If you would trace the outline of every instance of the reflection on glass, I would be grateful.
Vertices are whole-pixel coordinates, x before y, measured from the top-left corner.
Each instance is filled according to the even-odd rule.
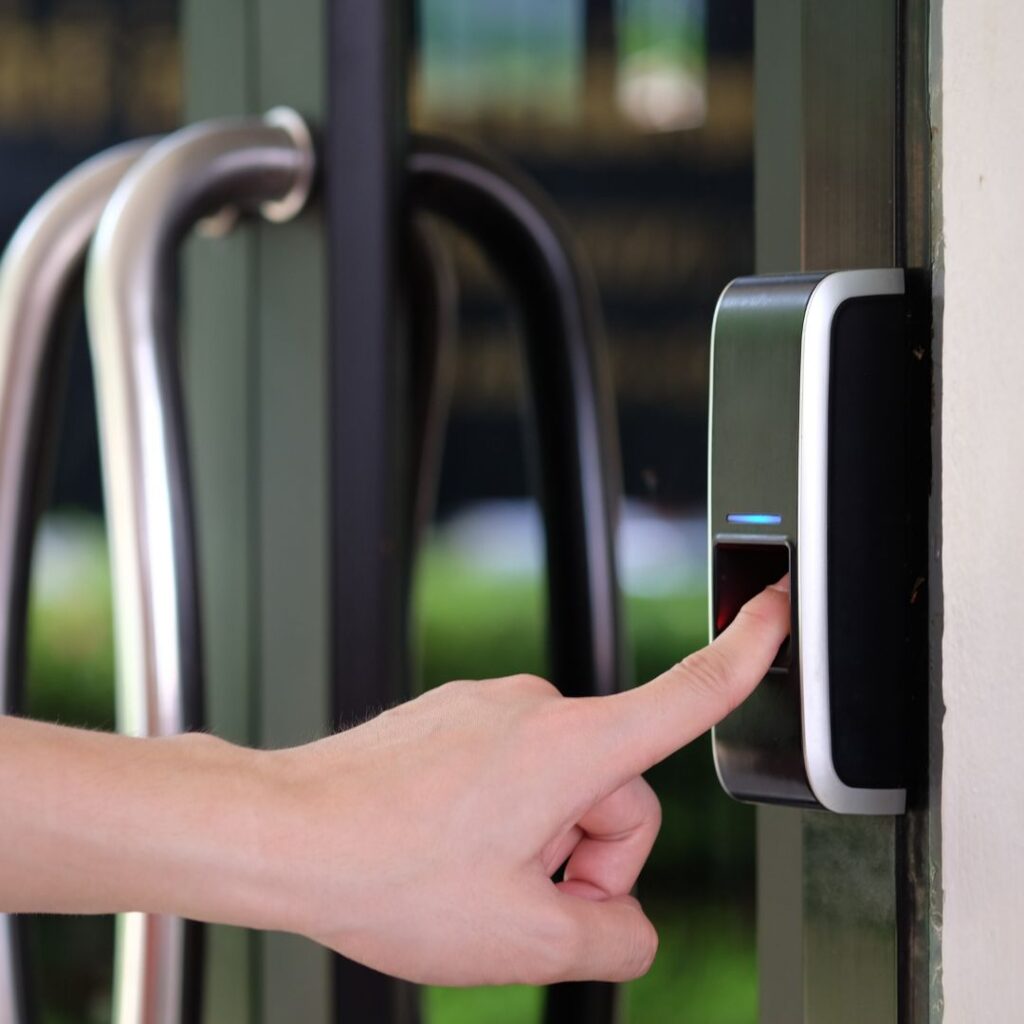
[[[538,114],[557,121],[573,117],[579,102],[584,33],[582,0],[504,0],[500,3],[484,3],[479,0],[424,0],[421,7],[421,67],[424,104],[431,115],[459,120],[487,116],[514,117]]]
[[[695,128],[703,124],[707,113],[705,34],[706,0],[617,0],[617,24],[619,56],[616,80],[616,99],[620,112],[638,128],[650,131],[668,131]]]
[[[485,145],[532,177],[557,203],[599,287],[616,392],[626,497],[618,541],[620,575],[636,681],[650,678],[707,641],[707,524],[704,511],[709,335],[716,299],[725,282],[752,269],[753,0],[607,0],[524,2],[513,0],[419,0],[410,96],[411,127]],[[453,678],[547,671],[543,545],[519,419],[525,397],[514,307],[476,248],[448,234],[459,286],[458,353],[436,521],[418,562],[415,609],[422,679],[426,687]],[[754,819],[752,809],[727,799],[716,781],[709,742],[704,736],[649,773],[663,806],[663,828],[640,881],[640,895],[662,938],[653,971],[624,990],[623,1022],[699,1021],[703,1024],[752,1024],[758,1015],[753,903]],[[426,1024],[535,1024],[543,1019],[543,996],[534,989],[427,989],[423,1004]],[[735,514],[773,514],[773,509],[735,509]]]

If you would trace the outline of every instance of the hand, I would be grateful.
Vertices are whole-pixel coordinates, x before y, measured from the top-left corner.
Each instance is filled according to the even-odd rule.
[[[448,684],[346,732],[303,747],[266,754],[262,772],[276,795],[264,804],[264,892],[281,911],[273,926],[300,932],[364,964],[417,982],[450,985],[632,979],[647,972],[657,949],[657,933],[630,892],[659,832],[658,799],[640,774],[695,738],[734,709],[762,679],[789,629],[788,577],[754,598],[717,640],[645,686],[606,698],[563,699],[551,684],[533,676]],[[550,879],[564,862],[564,882]]]
[[[729,714],[762,679],[788,631],[788,579],[756,596],[717,640],[645,686],[606,698],[567,699],[535,676],[448,684],[344,733],[299,748],[271,752],[251,751],[202,734],[142,740],[0,716],[0,834],[19,837],[0,850],[0,911],[102,913],[132,910],[304,934],[370,966],[418,982],[455,985],[588,979],[627,980],[646,972],[656,952],[657,935],[630,892],[660,827],[658,801],[640,774]],[[550,879],[564,862],[564,881]]]

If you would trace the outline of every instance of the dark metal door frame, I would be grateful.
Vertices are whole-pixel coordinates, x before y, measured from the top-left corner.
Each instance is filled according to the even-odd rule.
[[[929,492],[930,283],[930,144],[928,114],[929,4],[924,0],[777,0],[755,6],[757,268],[759,272],[897,266],[908,269],[913,353],[908,357],[916,383],[908,418],[916,433],[917,471],[909,483],[917,499],[911,528],[920,586],[908,597],[917,612],[917,630],[928,631],[932,657],[909,681],[915,726],[908,746],[912,774],[906,817],[857,819],[763,807],[758,812],[758,940],[762,1024],[856,1024],[868,1020],[885,1024],[931,1021],[937,944],[932,903],[938,890],[937,779],[939,701],[938,694],[939,580],[935,538],[937,532],[936,487]]]

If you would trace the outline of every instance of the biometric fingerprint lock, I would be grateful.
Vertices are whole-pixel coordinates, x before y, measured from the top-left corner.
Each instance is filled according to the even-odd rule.
[[[788,571],[791,575],[791,635],[753,696],[714,729],[715,766],[725,791],[742,800],[816,807],[851,814],[896,814],[904,811],[903,731],[907,649],[906,363],[903,271],[887,269],[743,278],[730,283],[719,300],[713,324],[709,454],[710,627],[713,637],[726,627],[747,599]]]

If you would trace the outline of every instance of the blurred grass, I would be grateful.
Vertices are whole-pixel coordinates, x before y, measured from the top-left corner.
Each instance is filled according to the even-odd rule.
[[[36,540],[27,622],[26,668],[26,712],[33,717],[75,725],[107,729],[114,727],[114,662],[110,572],[103,524],[92,517],[66,514],[48,517]]]
[[[679,905],[647,901],[646,908],[660,933],[659,955],[648,975],[625,989],[626,1019],[643,1024],[753,1024],[757,1015],[757,984],[753,921],[739,909],[718,905],[690,906],[681,914]],[[516,986],[490,989],[431,988],[425,994],[426,1021],[436,1024],[519,1024],[542,1020],[543,990]]]
[[[661,933],[661,951],[649,975],[627,988],[628,1019],[636,1024],[751,1024],[756,1018],[756,978],[752,914],[753,811],[726,799],[718,788],[706,737],[648,773],[664,805],[664,826],[641,882],[641,895]],[[27,656],[28,712],[36,717],[99,728],[113,726],[113,660],[109,570],[102,526],[93,519],[66,516],[48,519],[38,547],[29,608]],[[545,673],[543,580],[528,574],[506,575],[484,572],[439,541],[428,544],[419,561],[414,598],[422,686],[429,687],[454,678],[485,678],[521,672]],[[111,919],[46,918],[32,922],[30,944],[43,1024],[104,1021],[109,1017]],[[706,641],[705,594],[680,590],[657,596],[631,596],[625,605],[636,681],[649,679]],[[520,987],[492,989],[428,989],[423,993],[427,1024],[520,1023],[539,1020],[540,992]]]

